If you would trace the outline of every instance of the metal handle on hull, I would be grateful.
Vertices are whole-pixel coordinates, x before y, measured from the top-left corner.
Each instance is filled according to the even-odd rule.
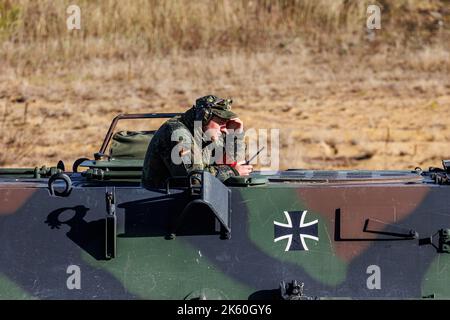
[[[71,180],[69,176],[63,173],[57,173],[53,175],[49,178],[48,185],[51,197],[52,196],[66,197],[69,196],[72,190],[72,184]],[[54,189],[54,183],[58,180],[63,180],[66,186],[64,190],[61,192],[57,190]]]

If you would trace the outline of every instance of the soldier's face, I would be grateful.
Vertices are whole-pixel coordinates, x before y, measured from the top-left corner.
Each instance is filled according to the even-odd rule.
[[[228,132],[226,127],[227,121],[227,120],[214,116],[203,129],[206,134],[210,137],[212,141],[217,141],[222,133],[227,134]]]

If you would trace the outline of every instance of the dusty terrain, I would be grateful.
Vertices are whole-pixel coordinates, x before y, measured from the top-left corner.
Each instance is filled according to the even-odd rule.
[[[116,46],[112,54],[101,51],[103,38],[81,40],[85,48],[64,46],[65,55],[53,57],[52,46],[33,46],[26,41],[13,42],[13,37],[2,45],[0,67],[0,165],[13,167],[53,165],[62,158],[69,166],[79,157],[90,157],[98,150],[112,118],[119,113],[162,112],[180,112],[191,106],[197,97],[210,93],[234,99],[234,109],[244,121],[247,128],[279,128],[281,133],[281,168],[322,168],[413,169],[417,167],[440,166],[440,160],[450,157],[450,53],[448,41],[439,40],[411,48],[395,42],[385,43],[384,37],[368,43],[344,42],[332,50],[313,42],[307,44],[297,36],[266,46],[256,46],[249,49],[205,50],[201,48],[169,51],[164,53],[140,52],[138,45],[130,55]],[[71,50],[77,53],[73,60],[70,55]],[[449,39],[441,35],[439,39]]]
[[[278,52],[192,57],[173,56],[165,58],[110,62],[97,61],[59,73],[21,77],[12,70],[5,70],[0,77],[1,130],[6,149],[2,149],[1,162],[7,166],[24,166],[53,165],[60,159],[71,164],[77,157],[90,156],[97,151],[113,117],[119,113],[162,112],[180,112],[189,107],[198,96],[211,93],[234,98],[234,108],[244,121],[247,128],[280,128],[281,167],[328,168],[413,168],[417,166],[438,166],[442,158],[450,158],[450,77],[449,52],[437,51],[420,53],[408,64],[402,64],[401,58],[384,53],[371,56],[334,56],[311,54],[306,50],[298,52]],[[435,66],[427,66],[423,72],[422,59],[429,63],[428,54],[433,56]]]

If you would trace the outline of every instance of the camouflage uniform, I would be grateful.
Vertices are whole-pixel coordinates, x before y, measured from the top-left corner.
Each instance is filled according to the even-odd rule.
[[[224,181],[230,177],[240,175],[232,166],[225,164],[217,164],[211,161],[211,152],[204,147],[209,144],[209,148],[216,147],[223,149],[223,140],[213,142],[201,141],[201,151],[197,149],[200,153],[201,157],[199,164],[193,161],[191,155],[197,146],[194,140],[194,123],[196,116],[195,105],[193,107],[180,116],[167,120],[157,131],[151,141],[147,150],[143,166],[142,185],[147,188],[158,187],[163,187],[167,178],[175,176],[187,176],[192,170],[201,170],[208,171],[222,181]],[[183,161],[177,164],[172,161],[172,152],[178,152],[180,142],[186,142],[186,141],[195,143],[188,144],[191,148],[181,148],[185,150],[188,149],[188,157],[192,161]],[[229,105],[232,101],[228,101],[224,107],[220,106],[213,110],[213,114],[222,117],[233,118],[237,117],[230,109]],[[196,106],[201,105],[206,98],[224,101],[213,96],[207,96],[196,100]],[[204,125],[207,119],[202,119]]]

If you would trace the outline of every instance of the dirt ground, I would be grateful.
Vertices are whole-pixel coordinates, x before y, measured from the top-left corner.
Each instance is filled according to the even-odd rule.
[[[244,121],[246,128],[280,128],[280,168],[361,169],[413,169],[417,167],[440,166],[441,159],[450,159],[450,52],[439,48],[428,48],[412,53],[393,52],[380,50],[372,54],[332,54],[294,46],[275,51],[248,54],[239,52],[213,55],[202,53],[161,57],[142,57],[112,60],[92,59],[84,63],[50,71],[27,74],[19,73],[15,68],[3,65],[0,75],[0,125],[1,139],[0,164],[4,167],[27,167],[55,165],[60,158],[70,166],[78,157],[91,157],[99,148],[113,117],[118,113],[180,112],[191,106],[197,97],[210,94],[233,98],[234,109]],[[132,123],[128,129],[137,128]]]

